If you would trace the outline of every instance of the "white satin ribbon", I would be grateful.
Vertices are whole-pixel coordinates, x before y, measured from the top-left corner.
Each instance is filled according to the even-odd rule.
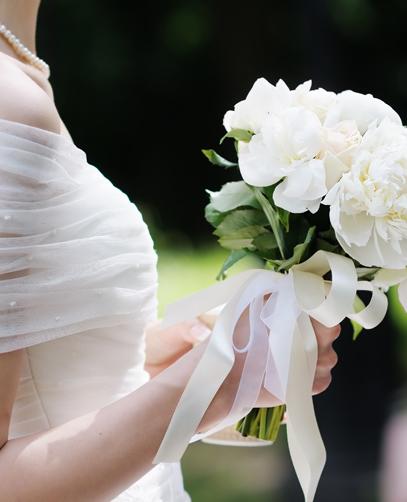
[[[387,298],[376,286],[368,282],[358,282],[355,267],[349,258],[318,250],[309,260],[292,268],[287,275],[259,269],[246,271],[170,305],[163,322],[164,327],[195,317],[220,305],[225,305],[217,320],[205,351],[182,394],[153,463],[179,461],[190,442],[195,441],[235,423],[254,407],[262,385],[287,406],[287,436],[291,456],[306,502],[312,502],[326,459],[326,452],[319,431],[313,407],[312,392],[317,360],[317,343],[309,315],[328,326],[334,326],[347,317],[357,320],[364,328],[372,328],[381,322],[387,312]],[[234,364],[235,352],[247,353],[238,390],[228,416],[209,431],[200,435],[195,432],[206,410]],[[246,347],[240,348],[234,344],[233,335],[238,320],[245,308],[249,308],[250,330]],[[370,303],[362,312],[355,313],[353,307],[356,293],[358,289],[373,291]],[[332,281],[325,281],[323,277],[330,270]],[[263,296],[272,293],[265,303]]]

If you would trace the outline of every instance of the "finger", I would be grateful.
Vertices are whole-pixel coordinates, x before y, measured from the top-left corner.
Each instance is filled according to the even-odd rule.
[[[341,330],[340,324],[336,325],[332,327],[328,327],[316,320],[311,318],[311,321],[313,325],[316,336],[324,340],[328,340],[332,342],[339,337]]]
[[[327,327],[315,319],[311,318],[311,322],[313,326],[315,334],[319,344],[325,346],[329,345],[339,337],[341,330],[341,326],[337,325],[333,327]]]
[[[313,395],[319,394],[323,392],[328,388],[331,383],[332,379],[332,376],[330,372],[324,376],[319,378],[314,381],[313,390]]]
[[[336,352],[331,348],[331,349],[324,352],[318,359],[317,365],[317,369],[320,368],[325,368],[329,370],[330,371],[331,370],[337,365],[338,361],[338,356]]]
[[[194,345],[203,341],[211,334],[211,331],[206,324],[202,322],[197,318],[183,335],[184,340]]]

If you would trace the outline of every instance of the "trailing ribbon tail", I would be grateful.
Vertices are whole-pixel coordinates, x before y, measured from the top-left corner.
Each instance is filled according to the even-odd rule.
[[[358,282],[355,267],[350,259],[328,252],[318,251],[309,260],[292,268],[288,275],[257,269],[243,272],[171,305],[162,325],[168,326],[196,316],[217,306],[225,304],[217,320],[205,351],[183,392],[153,463],[179,461],[190,442],[200,439],[234,423],[245,415],[255,404],[261,385],[287,405],[287,437],[291,456],[306,502],[312,502],[326,459],[326,453],[316,420],[312,398],[312,389],[317,360],[317,343],[309,315],[328,326],[333,326],[347,317],[355,319],[366,328],[374,328],[383,318],[387,309],[387,297],[371,283]],[[208,432],[199,435],[196,430],[207,408],[233,366],[236,352],[247,352],[238,391],[228,416]],[[243,348],[236,347],[233,340],[234,330],[240,316],[247,307],[250,314],[250,330],[248,344]],[[355,314],[353,307],[357,289],[373,291],[369,306]],[[329,282],[324,280],[324,275],[330,271],[333,279]],[[265,303],[264,297],[267,293],[272,293]]]

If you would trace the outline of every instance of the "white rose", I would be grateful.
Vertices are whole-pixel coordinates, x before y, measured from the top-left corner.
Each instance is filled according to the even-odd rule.
[[[340,244],[349,255],[364,265],[396,269],[403,268],[407,265],[407,132],[402,126],[385,118],[380,124],[371,126],[366,133],[360,145],[353,154],[352,167],[331,190],[325,198],[324,203],[330,205],[330,220]]]
[[[366,132],[370,124],[375,121],[381,122],[383,119],[387,118],[398,124],[402,123],[398,114],[388,105],[379,99],[375,98],[370,94],[365,95],[348,90],[337,95],[336,103],[331,106],[326,114],[325,127],[333,127],[339,122],[346,120],[354,120],[357,124],[359,131],[362,135]]]
[[[273,114],[268,117],[259,133],[254,136],[249,143],[239,143],[239,164],[242,177],[246,183],[255,186],[262,187],[271,185],[285,178],[283,182],[276,188],[274,197],[277,205],[292,212],[303,212],[309,209],[316,210],[322,197],[326,193],[324,165],[322,160],[316,159],[323,146],[323,133],[321,124],[317,116],[304,108],[292,107],[286,109],[277,115]]]

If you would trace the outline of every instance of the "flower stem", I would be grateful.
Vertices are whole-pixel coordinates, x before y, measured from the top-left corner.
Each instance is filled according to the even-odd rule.
[[[272,409],[272,413],[269,413],[269,419],[266,436],[267,440],[275,442],[274,441],[277,439],[278,435],[285,409],[285,405],[281,405],[276,407]]]
[[[273,408],[254,408],[243,418],[237,423],[235,429],[245,437],[249,436],[273,442],[277,439],[278,434],[285,409],[284,405]]]
[[[272,230],[278,246],[282,259],[285,260],[285,248],[284,235],[279,221],[279,217],[277,212],[275,209],[259,188],[253,187],[254,194],[262,209],[265,214],[268,221]]]
[[[267,425],[267,421],[268,409],[266,408],[263,408],[259,409],[258,415],[260,418],[259,432],[258,437],[261,439],[266,439]]]

